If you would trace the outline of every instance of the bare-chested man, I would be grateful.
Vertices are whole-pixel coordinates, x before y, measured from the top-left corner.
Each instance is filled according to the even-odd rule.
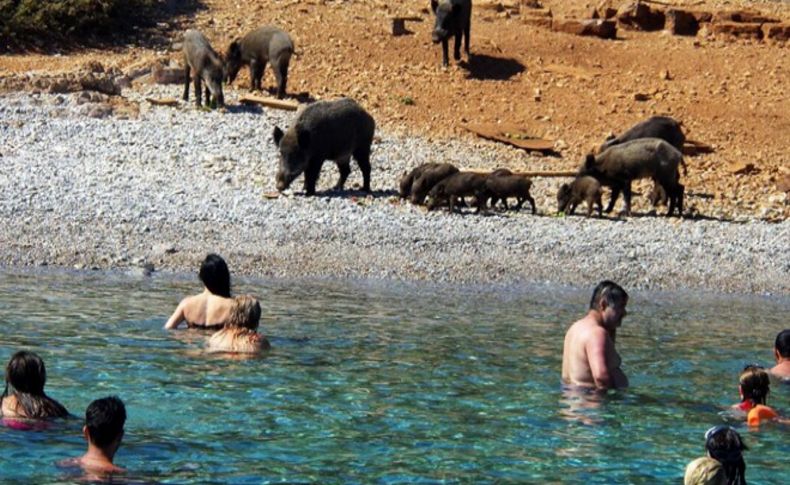
[[[594,290],[587,315],[569,328],[565,336],[564,343],[562,371],[562,379],[565,384],[592,387],[603,389],[628,387],[628,379],[621,369],[621,359],[615,348],[616,331],[626,314],[627,294],[623,288],[611,281],[602,281]]]

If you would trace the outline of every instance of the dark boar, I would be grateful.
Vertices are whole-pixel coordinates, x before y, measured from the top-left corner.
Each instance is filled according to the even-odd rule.
[[[454,58],[457,62],[461,57],[460,49],[463,35],[466,55],[469,56],[469,50],[472,4],[471,0],[431,0],[431,7],[436,16],[434,29],[432,33],[432,42],[442,44],[443,56],[442,65],[448,67],[448,43],[450,37],[454,37]]]
[[[535,202],[529,192],[532,184],[531,180],[525,176],[512,174],[501,174],[492,173],[486,179],[486,187],[492,198],[492,208],[497,200],[501,200],[506,210],[508,209],[507,200],[508,197],[514,197],[518,200],[515,209],[519,210],[525,201],[529,201],[532,209],[532,214],[536,214],[536,207]]]
[[[641,138],[613,146],[598,155],[588,154],[579,172],[579,176],[588,175],[597,179],[601,184],[612,188],[612,196],[606,212],[611,212],[618,196],[622,190],[625,201],[625,214],[630,216],[631,202],[631,182],[636,179],[651,178],[665,189],[669,199],[668,217],[677,207],[678,215],[682,215],[684,187],[679,181],[678,167],[682,164],[682,154],[674,147],[662,139],[652,138]]]
[[[304,172],[304,189],[307,195],[314,195],[321,168],[326,159],[336,162],[340,175],[335,189],[342,190],[350,171],[350,158],[354,157],[363,175],[363,190],[370,192],[370,152],[375,129],[375,121],[363,108],[352,99],[344,98],[333,101],[319,101],[308,106],[299,113],[294,123],[284,133],[279,127],[275,127],[273,136],[280,153],[276,182],[277,190],[282,191],[289,187],[293,180]]]
[[[437,207],[446,203],[448,204],[449,212],[454,212],[456,203],[460,197],[474,196],[476,200],[477,212],[485,211],[486,207],[486,202],[490,196],[486,184],[487,175],[468,172],[458,172],[447,177],[438,182],[431,190],[429,194],[430,200],[428,206],[428,210],[432,210]]]
[[[261,90],[261,83],[267,63],[271,63],[277,85],[277,97],[282,99],[286,93],[289,63],[294,51],[294,45],[288,33],[273,26],[264,26],[250,32],[240,39],[234,40],[227,49],[226,58],[227,84],[231,84],[235,79],[242,65],[249,65],[251,84],[251,90]]]
[[[656,183],[651,191],[648,195],[648,198],[651,204],[654,208],[660,205],[666,205],[668,201],[668,197],[665,191],[662,186]]]
[[[459,172],[459,169],[448,163],[442,163],[426,169],[414,180],[411,192],[411,202],[418,205],[423,204],[428,193],[432,190],[434,186],[442,180],[450,176]]]
[[[600,183],[595,178],[588,176],[577,177],[571,184],[563,184],[560,188],[557,195],[558,205],[558,212],[563,212],[569,215],[573,214],[576,208],[582,201],[586,201],[587,205],[587,216],[589,217],[592,213],[594,205],[597,205],[598,215],[602,217],[602,188]]]
[[[194,82],[194,92],[197,107],[201,107],[201,84],[206,83],[205,96],[207,105],[224,106],[224,100],[222,85],[224,71],[222,59],[213,49],[204,35],[196,30],[191,29],[186,31],[184,35],[183,48],[185,63],[185,74],[183,99],[188,102],[189,94],[190,75]]]
[[[609,138],[600,146],[599,153],[610,147],[619,144],[641,138],[658,138],[666,141],[677,149],[682,152],[684,143],[686,138],[681,128],[681,123],[670,117],[662,116],[654,116],[637,124],[618,136]],[[687,172],[687,168],[683,160],[684,176]]]
[[[426,169],[435,167],[440,164],[433,162],[430,162],[423,164],[416,167],[409,172],[404,172],[400,180],[399,187],[399,194],[400,198],[405,199],[409,198],[412,192],[412,187],[414,182]]]

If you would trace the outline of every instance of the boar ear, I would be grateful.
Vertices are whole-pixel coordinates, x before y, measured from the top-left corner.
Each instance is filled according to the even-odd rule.
[[[586,155],[585,162],[584,164],[586,168],[591,168],[594,166],[595,162],[595,156],[591,153]]]
[[[275,126],[273,133],[273,138],[275,145],[279,146],[279,144],[284,134],[282,130],[279,127]]]
[[[310,132],[303,130],[297,130],[297,138],[298,144],[300,148],[304,149],[308,147],[310,143]]]
[[[431,0],[431,9],[435,14],[438,7],[438,1],[436,0]]]

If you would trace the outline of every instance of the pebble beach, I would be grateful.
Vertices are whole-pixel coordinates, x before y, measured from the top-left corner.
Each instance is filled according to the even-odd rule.
[[[123,95],[140,106],[139,116],[132,118],[103,113],[77,93],[59,95],[12,92],[0,97],[0,265],[17,267],[50,266],[81,269],[110,269],[143,273],[152,271],[195,272],[206,252],[220,253],[228,262],[233,274],[264,277],[353,278],[477,284],[544,283],[590,287],[602,279],[614,279],[629,289],[662,290],[687,288],[712,291],[787,295],[790,291],[790,222],[771,223],[747,218],[729,222],[703,216],[684,220],[644,214],[629,218],[588,218],[581,215],[559,217],[556,213],[556,191],[563,178],[534,178],[533,191],[539,214],[522,211],[450,214],[443,210],[430,212],[399,200],[396,191],[401,173],[427,161],[448,161],[461,167],[490,168],[519,165],[523,154],[488,144],[461,140],[439,141],[402,135],[379,125],[373,147],[372,197],[356,189],[362,181],[355,163],[344,193],[330,191],[338,174],[333,162],[325,163],[315,198],[303,196],[301,176],[282,196],[271,198],[278,155],[271,136],[274,125],[286,128],[296,116],[291,112],[241,106],[229,95],[227,111],[197,110],[192,102],[173,107],[149,105],[144,98],[154,96],[180,97],[180,86],[152,86]]]

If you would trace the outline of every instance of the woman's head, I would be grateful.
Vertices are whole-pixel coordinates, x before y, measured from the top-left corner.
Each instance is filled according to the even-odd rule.
[[[750,399],[756,404],[766,404],[766,399],[770,389],[770,379],[766,370],[760,366],[752,365],[747,365],[741,373],[739,380],[740,391],[743,399]]]
[[[722,464],[718,461],[709,457],[702,457],[695,460],[688,464],[685,471],[684,480],[684,485],[723,485],[727,483],[727,478]]]
[[[708,430],[705,435],[706,442],[705,445],[708,455],[721,463],[725,470],[728,479],[727,484],[745,485],[745,477],[745,471],[746,467],[742,452],[748,449],[737,432],[729,426],[717,426]]]
[[[230,275],[227,264],[221,256],[212,253],[206,256],[201,265],[199,273],[199,278],[210,292],[216,295],[230,298]]]
[[[230,311],[230,315],[226,324],[226,328],[245,328],[251,330],[257,330],[260,320],[261,312],[261,308],[257,299],[249,295],[242,295],[234,298],[234,303]]]
[[[7,365],[5,376],[7,394],[7,386],[10,384],[16,392],[34,395],[43,395],[46,378],[46,370],[43,360],[35,353],[24,351],[19,351],[13,355]]]

